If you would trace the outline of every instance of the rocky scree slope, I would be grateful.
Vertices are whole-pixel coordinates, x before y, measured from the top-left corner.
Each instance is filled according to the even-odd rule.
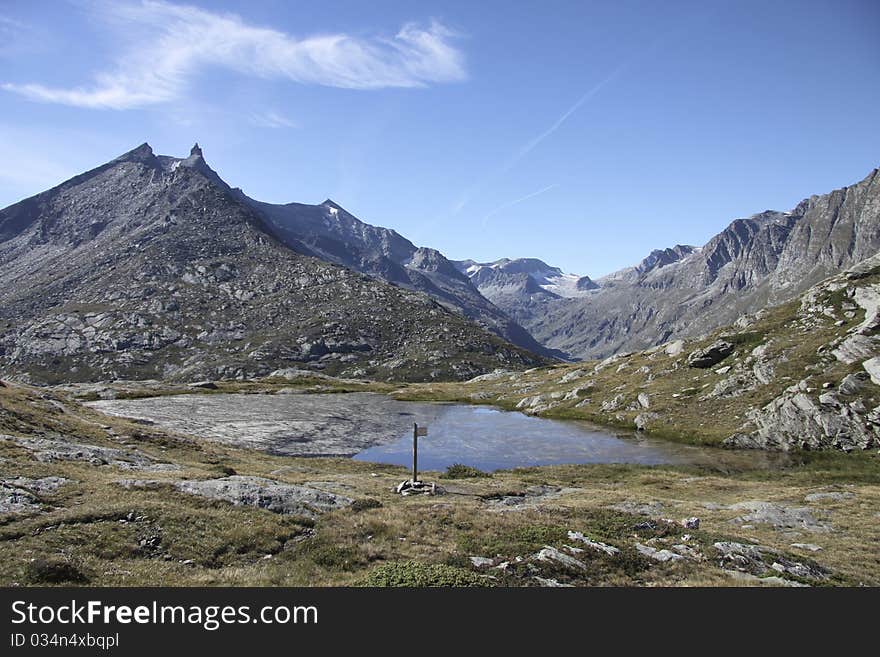
[[[525,367],[546,361],[495,336],[422,294],[406,290],[297,252],[279,241],[264,217],[230,191],[205,162],[197,146],[185,160],[155,155],[146,143],[119,158],[38,195],[0,211],[0,371],[22,380],[45,383],[123,378],[183,380],[264,376],[279,368],[304,367],[344,376],[399,379],[465,378],[494,367]]]
[[[591,420],[602,424],[644,430],[659,436],[691,442],[776,450],[817,449],[859,450],[880,447],[880,254],[810,288],[799,299],[740,318],[731,325],[693,340],[680,339],[637,353],[623,352],[602,360],[516,372],[499,371],[480,376],[464,384],[430,387],[412,394],[495,404],[531,414]]]
[[[874,170],[861,182],[823,195],[811,196],[789,212],[768,211],[735,221],[701,248],[681,246],[654,252],[641,263],[597,280],[598,288],[572,299],[544,300],[524,309],[517,299],[488,295],[501,308],[509,311],[540,343],[581,358],[602,358],[618,352],[642,349],[676,338],[696,336],[730,323],[743,314],[791,300],[818,282],[880,251],[880,170]]]

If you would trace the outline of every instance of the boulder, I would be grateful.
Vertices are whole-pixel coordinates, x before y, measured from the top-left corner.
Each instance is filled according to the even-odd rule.
[[[683,351],[684,345],[684,340],[676,340],[668,343],[665,347],[664,351],[666,355],[673,357],[677,356]]]
[[[593,388],[592,383],[587,385],[582,385],[575,388],[566,393],[562,401],[567,401],[576,400],[586,396]]]
[[[578,379],[586,375],[586,371],[583,369],[576,369],[567,373],[557,382],[560,384],[565,384]]]
[[[494,565],[495,561],[494,559],[480,556],[470,556],[469,559],[474,567],[480,569],[490,567]]]
[[[685,558],[681,555],[666,549],[657,549],[653,547],[645,545],[641,543],[636,543],[635,546],[636,550],[641,554],[653,560],[660,562],[679,561]]]
[[[812,552],[817,552],[823,549],[821,546],[815,544],[809,543],[792,543],[790,546],[797,549],[804,550]]]
[[[700,525],[700,518],[696,517],[689,517],[682,522],[683,527],[688,529],[695,530],[699,529]]]
[[[871,382],[876,385],[880,385],[880,357],[873,357],[863,363],[863,367],[870,377]]]
[[[513,373],[509,370],[501,369],[497,369],[492,372],[474,377],[466,382],[470,384],[475,383],[479,383],[495,381],[509,376]]]
[[[876,354],[878,350],[878,343],[874,338],[858,334],[848,336],[831,352],[837,360],[846,364],[851,364],[858,361],[870,358]]]
[[[578,572],[582,572],[587,570],[587,566],[582,562],[567,554],[551,546],[545,546],[540,551],[532,556],[533,560],[560,566],[567,570]]]
[[[645,412],[643,413],[639,413],[634,419],[635,428],[639,431],[643,431],[647,430],[651,422],[659,418],[659,414],[652,412]]]
[[[869,372],[858,372],[845,376],[838,387],[838,392],[843,395],[855,395],[871,378]]]
[[[724,340],[718,340],[704,348],[695,350],[687,357],[687,363],[690,367],[699,368],[708,368],[713,366],[722,361],[734,351],[734,345]]]
[[[602,412],[611,412],[618,409],[624,403],[625,399],[624,394],[620,393],[611,399],[601,402],[600,408]]]
[[[213,381],[207,380],[205,381],[201,381],[188,384],[188,388],[198,389],[215,390],[219,388]]]
[[[602,552],[610,556],[614,556],[620,553],[619,548],[597,541],[595,541],[585,536],[583,533],[574,531],[568,531],[568,535],[569,539],[578,541],[597,551]]]
[[[719,558],[719,565],[726,570],[747,573],[757,576],[776,573],[797,577],[802,579],[825,580],[829,577],[828,571],[816,565],[808,564],[789,559],[773,548],[760,545],[753,545],[727,541],[713,543]],[[788,583],[787,579],[780,583]]]
[[[46,494],[50,494],[70,480],[64,478],[52,476],[36,479],[20,476],[0,479],[0,514],[11,513],[29,513],[41,511],[42,507],[40,496]]]

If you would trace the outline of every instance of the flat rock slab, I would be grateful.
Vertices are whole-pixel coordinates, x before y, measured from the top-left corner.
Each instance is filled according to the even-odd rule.
[[[854,498],[854,494],[850,492],[819,492],[806,495],[804,499],[807,502],[836,501],[841,501]]]
[[[169,463],[159,462],[141,451],[134,449],[125,450],[69,441],[62,438],[29,438],[16,436],[0,435],[0,439],[11,442],[30,451],[36,460],[43,462],[66,461],[77,461],[86,462],[96,466],[110,465],[121,469],[151,471],[165,471],[178,470],[179,466]]]
[[[503,494],[487,498],[489,507],[494,510],[520,510],[534,507],[562,496],[580,490],[573,488],[563,488],[545,485],[527,487],[522,493]]]
[[[42,511],[42,503],[39,497],[44,494],[50,494],[69,481],[65,478],[52,476],[37,479],[25,477],[10,477],[0,479],[0,514],[13,513],[29,513]]]
[[[826,532],[834,530],[830,524],[816,518],[811,509],[804,507],[791,507],[776,503],[760,501],[749,501],[732,505],[726,508],[736,511],[747,511],[749,512],[734,518],[729,522],[740,524],[751,524],[755,523],[768,524],[779,530],[803,530],[811,532]]]
[[[123,480],[118,483],[126,488],[147,488],[162,484],[171,484],[178,490],[185,493],[228,502],[237,506],[250,506],[265,509],[276,513],[302,516],[313,518],[322,513],[345,507],[353,503],[352,499],[338,494],[301,485],[289,484],[261,477],[234,475],[228,477],[204,480],[181,480],[168,482],[141,480]]]
[[[789,546],[796,549],[805,550],[812,552],[817,552],[823,550],[821,546],[809,543],[793,543]]]
[[[278,395],[224,394],[205,394],[172,395],[141,399],[96,401],[86,404],[104,413],[153,423],[162,428],[223,443],[282,455],[321,456],[352,456],[370,447],[392,442],[412,431],[412,424],[417,414],[419,423],[431,424],[443,411],[443,405],[400,402],[384,395],[371,393]]]

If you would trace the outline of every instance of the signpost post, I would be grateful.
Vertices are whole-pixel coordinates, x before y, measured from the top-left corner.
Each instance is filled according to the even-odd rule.
[[[428,427],[424,426],[420,427],[417,423],[413,423],[413,455],[412,478],[413,485],[418,481],[418,439],[420,436],[425,437],[428,435]]]
[[[412,478],[402,482],[395,488],[396,492],[402,495],[425,494],[433,495],[443,493],[442,488],[438,487],[435,483],[425,483],[418,480],[418,441],[419,437],[427,437],[428,433],[428,426],[420,426],[414,422],[413,427],[412,473],[411,474]]]

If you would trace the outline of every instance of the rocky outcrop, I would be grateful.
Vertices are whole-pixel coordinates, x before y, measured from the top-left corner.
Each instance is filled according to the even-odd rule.
[[[765,546],[726,541],[713,543],[717,553],[719,566],[725,569],[746,573],[757,576],[776,575],[791,576],[801,579],[821,581],[827,580],[830,574],[827,570],[817,565],[788,558],[775,549]]]
[[[70,480],[62,477],[52,476],[40,478],[19,477],[0,478],[0,514],[13,513],[17,514],[38,512],[42,510],[43,505],[41,497],[53,493]]]
[[[756,429],[748,433],[737,433],[726,439],[725,444],[733,447],[781,450],[834,448],[846,451],[866,449],[880,445],[880,407],[870,412],[859,402],[848,402],[833,394],[826,393],[816,398],[800,390],[800,386],[793,386],[764,407],[748,412],[748,419]]]
[[[875,356],[864,361],[862,364],[872,383],[876,385],[880,385],[880,357]]]
[[[687,358],[687,363],[690,367],[701,368],[706,368],[714,366],[723,360],[734,351],[734,345],[724,340],[717,340],[707,347],[693,351]]]
[[[160,462],[134,448],[124,450],[70,441],[61,436],[53,437],[28,437],[4,435],[0,434],[0,441],[6,441],[31,452],[35,459],[43,462],[66,461],[81,461],[96,466],[110,466],[127,470],[160,471],[179,470],[179,465]]]
[[[732,505],[726,508],[742,513],[747,512],[732,519],[731,522],[737,524],[767,524],[778,530],[784,531],[801,530],[812,532],[826,532],[832,529],[828,523],[815,517],[814,513],[811,509],[803,507],[793,507],[777,503],[762,501],[747,501]]]
[[[880,297],[880,285],[868,277],[880,272],[880,255],[875,255],[841,274],[830,278],[807,291],[801,299],[798,322],[802,331],[806,332],[817,326],[817,317],[834,320],[841,333],[829,343],[819,348],[820,356],[826,354],[826,367],[835,360],[849,366],[861,366],[863,371],[850,372],[840,380],[835,391],[833,382],[827,382],[821,391],[811,388],[808,379],[787,387],[764,407],[748,409],[742,430],[726,439],[725,444],[734,447],[786,450],[793,449],[839,449],[845,451],[862,450],[880,446],[880,406],[873,394],[880,382],[880,338],[877,334],[877,302]],[[768,383],[774,382],[773,366],[765,367]],[[841,299],[839,308],[834,307],[828,300]],[[863,313],[863,321],[858,321],[858,310]],[[798,330],[796,325],[789,330]]]
[[[351,505],[353,500],[344,496],[327,491],[300,485],[288,484],[261,477],[233,475],[228,477],[204,480],[189,480],[172,482],[173,486],[180,492],[228,502],[236,506],[248,506],[261,508],[275,513],[295,515],[313,518],[320,514]],[[162,481],[122,480],[119,485],[129,488],[146,488],[162,484]]]

